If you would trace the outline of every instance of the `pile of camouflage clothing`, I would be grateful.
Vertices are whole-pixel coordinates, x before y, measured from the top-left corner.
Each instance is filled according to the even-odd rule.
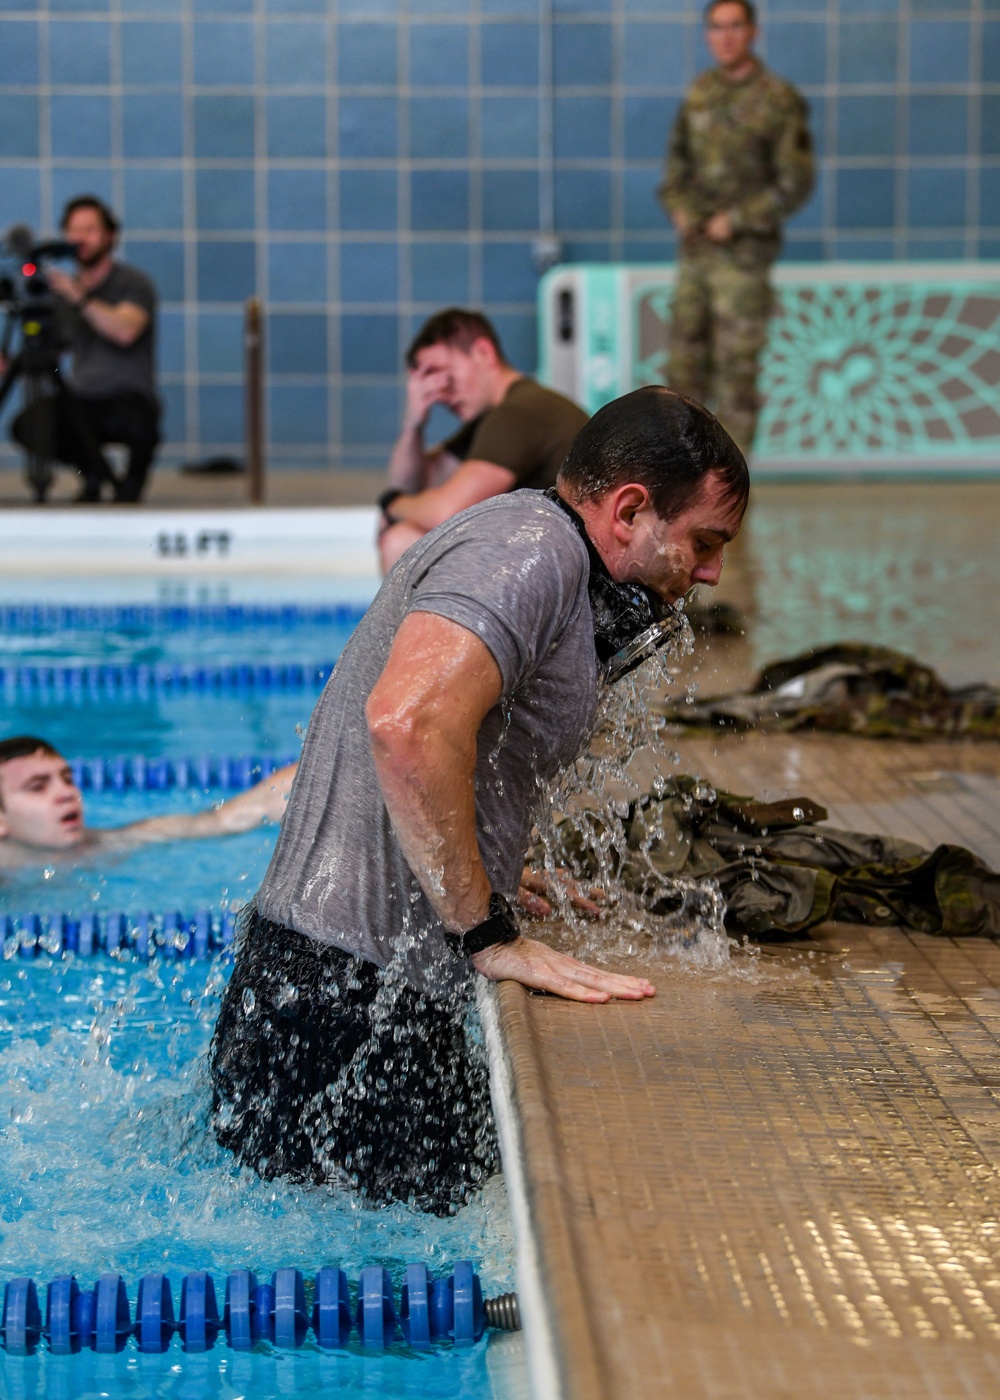
[[[726,924],[730,931],[775,940],[805,936],[810,927],[829,920],[899,926],[921,932],[947,936],[1000,934],[1000,878],[966,848],[941,844],[931,853],[909,842],[821,826],[827,811],[810,799],[801,797],[770,803],[718,791],[689,776],[680,776],[629,805],[617,833],[591,812],[581,821],[560,823],[554,856],[578,881],[616,880],[655,913],[671,913],[679,901],[670,884],[677,877],[710,877],[718,882],[727,903]]]
[[[913,739],[966,738],[993,739],[1000,737],[1000,688],[982,683],[964,688],[948,688],[932,669],[892,649],[853,643],[841,643],[768,664],[761,672],[751,690],[707,699],[665,704],[661,710],[671,722],[715,730],[722,728],[787,730],[815,729],[868,736]]]

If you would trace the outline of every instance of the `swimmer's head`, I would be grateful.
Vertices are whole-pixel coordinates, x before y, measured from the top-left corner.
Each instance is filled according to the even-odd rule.
[[[509,385],[512,369],[504,354],[498,334],[488,319],[478,312],[461,308],[447,308],[431,317],[420,329],[406,352],[406,364],[410,371],[433,379],[437,390],[436,400],[467,423],[501,402]]]
[[[721,574],[724,546],[738,533],[749,498],[749,473],[743,453],[714,416],[700,404],[661,387],[649,386],[627,394],[600,409],[575,438],[557,481],[558,492],[585,517],[590,536],[617,582],[637,582],[651,589],[664,602],[673,603],[696,584],[715,585]]]
[[[25,735],[0,741],[0,839],[12,840],[31,847],[50,849],[69,849],[85,839],[85,831],[82,796],[73,779],[71,767],[51,744],[37,737]]]

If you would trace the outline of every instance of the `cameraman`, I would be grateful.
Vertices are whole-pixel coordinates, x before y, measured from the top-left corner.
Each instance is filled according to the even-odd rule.
[[[116,502],[138,502],[159,438],[160,407],[154,381],[154,344],[156,293],[152,282],[141,272],[113,259],[120,224],[109,208],[94,195],[81,195],[67,202],[60,225],[67,241],[75,246],[78,269],[73,277],[57,269],[47,270],[47,279],[58,300],[58,330],[72,357],[67,382],[58,381],[54,400],[38,402],[18,415],[11,428],[14,439],[30,450],[40,451],[77,468],[84,482],[78,501],[98,502],[103,484],[110,484]],[[115,476],[101,448],[110,442],[128,446],[128,464],[124,476]]]

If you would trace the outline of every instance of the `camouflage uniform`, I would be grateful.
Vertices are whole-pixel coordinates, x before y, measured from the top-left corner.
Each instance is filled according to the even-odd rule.
[[[681,775],[631,804],[616,834],[596,815],[587,824],[564,821],[551,856],[578,880],[620,884],[654,914],[671,914],[680,903],[677,879],[716,880],[726,901],[726,926],[731,932],[774,941],[807,935],[809,929],[827,921],[890,925],[941,936],[1000,936],[1000,877],[963,846],[939,845],[933,852],[897,838],[845,831],[825,825],[826,810],[805,796],[769,802],[712,789],[690,775]]]
[[[682,244],[672,317],[668,382],[670,387],[705,403],[714,393],[717,416],[746,453],[752,444],[759,405],[756,380],[772,299],[768,270],[780,250],[780,224],[807,200],[815,176],[806,102],[793,87],[757,63],[748,77],[733,83],[717,69],[706,71],[692,84],[675,122],[668,146],[664,178],[657,193],[668,215],[682,211],[697,231],[717,212],[728,212],[735,233],[731,243],[715,244],[696,232]]]
[[[812,650],[765,666],[749,691],[659,706],[668,721],[713,730],[762,728],[789,731],[812,729],[879,738],[901,738],[910,740],[965,739],[997,740],[1000,736],[1000,687],[982,683],[950,689],[932,669],[899,652],[879,646],[848,642]]]

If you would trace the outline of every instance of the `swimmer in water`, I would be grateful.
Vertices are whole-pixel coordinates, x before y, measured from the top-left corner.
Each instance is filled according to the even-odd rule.
[[[90,828],[85,823],[82,794],[74,781],[71,766],[49,742],[34,736],[18,736],[0,741],[0,871],[27,868],[44,863],[81,864],[93,856],[122,854],[146,844],[244,833],[264,823],[280,823],[298,764],[286,765],[238,796],[202,812],[154,817],[111,828]],[[525,866],[517,900],[525,913],[542,918],[552,913],[552,878],[545,873]],[[560,881],[574,908],[593,917],[600,912],[600,903],[566,881]]]
[[[282,817],[297,765],[287,765],[244,792],[216,806],[194,813],[153,817],[110,828],[93,828],[86,825],[82,794],[74,781],[71,765],[50,743],[34,736],[19,736],[0,741],[0,870],[20,869],[44,863],[76,864],[98,856],[122,854],[145,844],[244,833],[265,822],[278,822]]]

